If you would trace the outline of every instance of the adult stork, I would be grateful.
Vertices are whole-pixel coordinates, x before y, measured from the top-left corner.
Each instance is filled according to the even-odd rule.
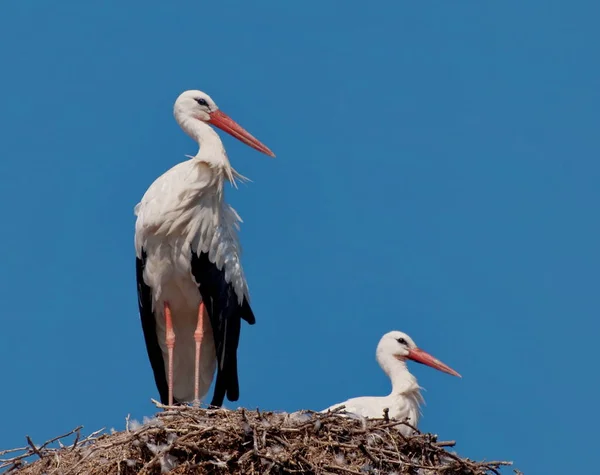
[[[170,405],[202,400],[208,391],[216,369],[217,374],[211,406],[221,406],[225,396],[232,402],[239,398],[237,357],[241,320],[254,325],[255,319],[249,303],[248,288],[240,261],[240,247],[237,234],[241,220],[235,210],[224,202],[224,184],[242,178],[231,166],[221,140],[211,125],[219,128],[259,151],[273,157],[273,152],[221,111],[209,95],[197,90],[182,92],[174,104],[174,116],[181,128],[200,145],[196,156],[176,165],[154,181],[135,208],[136,220],[135,237],[137,284],[139,309],[147,350],[161,402]]]
[[[409,371],[406,364],[407,359],[424,364],[454,376],[461,377],[459,373],[418,347],[408,335],[399,331],[392,331],[384,335],[379,342],[376,352],[376,356],[378,363],[391,380],[392,390],[388,396],[382,397],[363,397],[353,398],[329,407],[321,412],[333,410],[343,405],[346,412],[369,418],[379,418],[383,416],[384,409],[389,409],[389,418],[405,421],[417,428],[420,414],[420,405],[424,402],[417,380]],[[395,427],[405,435],[409,435],[412,430],[409,426],[400,424]]]

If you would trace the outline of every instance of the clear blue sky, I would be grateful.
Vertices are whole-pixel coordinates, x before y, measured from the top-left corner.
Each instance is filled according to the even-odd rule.
[[[122,429],[127,413],[138,419],[156,412],[149,399],[157,396],[139,324],[134,267],[134,207],[154,178],[197,149],[172,118],[172,103],[183,89],[203,89],[228,113],[278,154],[274,161],[225,136],[224,141],[235,168],[254,181],[227,195],[244,219],[241,236],[257,326],[242,328],[240,406],[282,410],[319,409],[352,396],[388,394],[389,383],[374,361],[374,348],[381,334],[394,328],[408,332],[416,342],[462,373],[462,381],[414,364],[412,368],[427,392],[421,428],[458,441],[459,453],[474,458],[511,459],[528,474],[582,473],[594,464],[600,392],[597,363],[600,305],[600,168],[599,5],[597,1],[465,2],[291,2],[5,1],[0,4],[0,198],[3,228],[0,239],[2,327],[0,337],[2,372],[0,449],[21,445],[27,433],[40,442],[83,423],[87,432],[103,427]]]

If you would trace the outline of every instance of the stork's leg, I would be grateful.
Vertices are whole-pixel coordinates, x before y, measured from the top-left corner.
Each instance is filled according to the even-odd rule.
[[[166,344],[168,351],[168,404],[169,406],[173,405],[173,355],[175,343],[175,335],[172,322],[171,311],[168,302],[164,301],[164,312],[166,323]]]
[[[203,331],[204,311],[205,307],[202,301],[199,306],[197,327],[194,333],[194,338],[196,346],[195,361],[195,375],[194,398],[194,403],[199,405],[199,391],[200,369],[200,347],[202,342],[203,336]]]

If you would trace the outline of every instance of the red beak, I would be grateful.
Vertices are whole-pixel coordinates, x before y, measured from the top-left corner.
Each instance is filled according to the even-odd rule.
[[[409,353],[406,357],[414,361],[431,367],[454,376],[461,377],[461,375],[457,372],[445,364],[423,350],[417,348],[409,350]]]
[[[210,120],[207,122],[226,132],[251,147],[274,158],[275,156],[273,152],[239,125],[227,115],[219,110],[210,113]]]

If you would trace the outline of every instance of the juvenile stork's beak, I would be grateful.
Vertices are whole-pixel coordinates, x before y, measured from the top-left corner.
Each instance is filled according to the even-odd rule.
[[[409,354],[405,357],[416,362],[429,366],[433,368],[457,377],[462,377],[459,373],[454,370],[425,351],[418,348],[414,348],[409,350]]]
[[[219,110],[217,110],[210,113],[210,118],[208,122],[233,136],[247,145],[259,151],[272,157],[276,155],[267,147],[238,124],[226,114]]]

